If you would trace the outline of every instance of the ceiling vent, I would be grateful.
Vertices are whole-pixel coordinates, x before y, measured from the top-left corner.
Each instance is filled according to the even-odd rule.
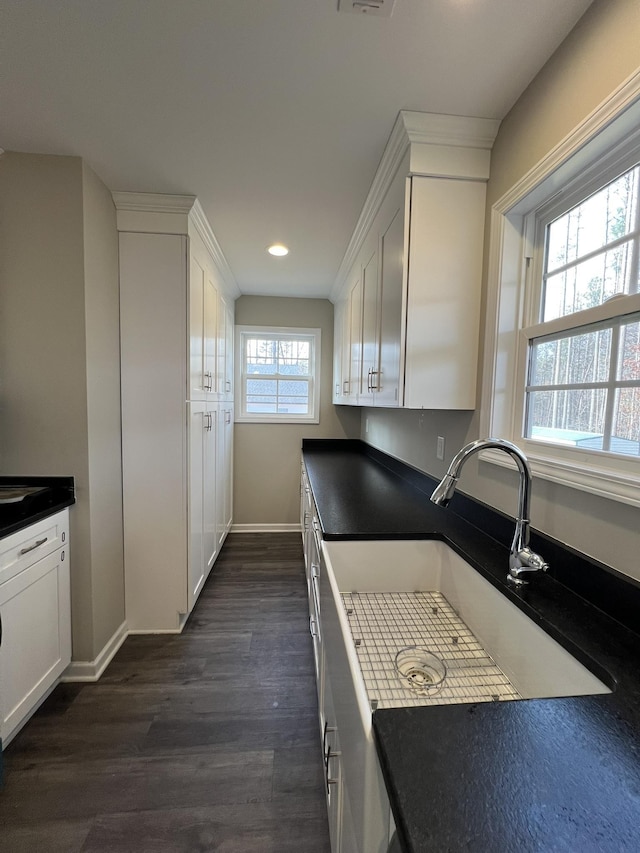
[[[393,11],[395,0],[338,0],[338,11],[348,13],[360,13],[384,17],[390,17]]]

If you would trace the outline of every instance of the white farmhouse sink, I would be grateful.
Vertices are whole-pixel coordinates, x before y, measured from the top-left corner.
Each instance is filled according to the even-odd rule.
[[[371,710],[345,610],[342,604],[340,593],[395,593],[425,591],[441,593],[510,682],[521,698],[559,697],[611,692],[609,688],[522,612],[445,543],[433,540],[384,540],[380,541],[324,541],[323,547],[328,576],[353,680],[358,692],[363,717],[370,719]],[[438,704],[438,697],[429,698],[429,704]]]
[[[385,850],[385,818],[388,808],[373,741],[371,700],[359,663],[360,648],[356,649],[348,615],[343,604],[343,597],[357,609],[375,598],[368,593],[388,594],[390,608],[403,603],[403,595],[392,600],[391,593],[435,592],[442,595],[499,668],[521,699],[583,695],[610,692],[609,688],[526,616],[523,612],[443,542],[431,540],[377,540],[373,541],[323,541],[320,577],[320,608],[323,631],[325,677],[330,680],[341,743],[343,765],[353,819],[365,849],[377,853]],[[372,647],[379,645],[388,647],[382,654],[394,655],[396,636],[391,630],[384,636],[388,621],[385,617],[387,599],[383,595],[381,604],[382,616],[378,621],[380,637],[371,636],[368,641]],[[383,708],[416,704],[415,694],[405,689],[408,701],[386,699]],[[456,701],[443,691],[428,697],[428,704]],[[429,620],[430,607],[424,607],[425,619]]]

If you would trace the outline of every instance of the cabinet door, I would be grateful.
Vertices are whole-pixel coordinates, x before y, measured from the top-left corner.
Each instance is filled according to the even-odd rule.
[[[348,351],[349,355],[348,368],[348,375],[346,383],[347,390],[346,403],[356,404],[361,390],[362,352],[361,334],[362,330],[362,281],[360,269],[358,268],[356,279],[349,290],[349,338]]]
[[[485,201],[486,186],[483,182],[435,178],[413,177],[411,181],[411,211],[406,322],[405,381],[404,406],[410,408],[455,409],[475,409]]]
[[[227,405],[224,410],[225,449],[223,478],[225,501],[224,499],[225,516],[225,536],[229,531],[232,525],[233,513],[233,448],[234,428],[233,405]]]
[[[204,355],[203,362],[203,382],[206,400],[218,400],[220,387],[218,380],[218,294],[215,283],[209,272],[205,270],[203,298],[203,351]]]
[[[233,333],[234,329],[233,302],[219,290],[217,300],[217,359],[216,386],[219,400],[229,401],[233,400]]]
[[[232,514],[232,469],[233,447],[233,406],[229,404],[221,404],[219,408],[217,445],[218,449],[217,462],[217,523],[216,527],[218,548],[221,547],[231,526]]]
[[[0,586],[0,614],[2,629],[2,642],[0,648],[0,712],[0,735],[4,746],[36,708],[69,663],[71,655],[69,572],[68,546],[53,552],[12,577]]]
[[[206,388],[204,341],[205,337],[205,270],[192,253],[190,259],[189,282],[189,383],[188,400],[205,400],[205,386]]]
[[[191,402],[189,406],[189,503],[188,507],[189,527],[188,566],[188,611],[191,611],[204,583],[205,573],[204,529],[203,525],[204,513],[204,483],[205,437],[208,420],[207,408],[205,402]]]
[[[362,356],[361,379],[358,398],[359,405],[373,405],[373,394],[376,384],[379,371],[378,322],[378,257],[376,248],[367,259],[362,270]]]
[[[344,403],[343,369],[344,353],[343,341],[344,335],[344,327],[346,316],[346,301],[343,299],[334,304],[334,335],[333,358],[333,380],[332,403],[337,404]]]
[[[218,497],[217,492],[219,475],[218,452],[218,406],[208,406],[205,415],[203,438],[203,500],[202,504],[203,520],[202,524],[203,534],[203,568],[205,580],[208,575],[218,554],[219,546],[217,531],[218,513]]]
[[[400,386],[400,362],[402,327],[403,270],[404,246],[404,220],[403,209],[398,208],[380,238],[380,268],[379,311],[380,315],[377,372],[374,376],[374,406],[398,406]]]

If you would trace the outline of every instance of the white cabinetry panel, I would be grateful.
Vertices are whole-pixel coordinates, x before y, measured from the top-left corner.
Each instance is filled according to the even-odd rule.
[[[397,121],[346,254],[335,299],[335,355],[334,402],[353,405],[462,410],[475,408],[479,318],[486,183],[489,173],[489,151],[499,123],[493,120],[402,112]],[[345,312],[349,314],[349,343],[343,333]]]
[[[180,614],[188,613],[187,578],[187,458],[188,440],[185,408],[187,340],[187,238],[180,235],[120,233],[121,364],[124,535],[126,614],[129,630],[176,630],[180,624]]]
[[[66,510],[3,540],[1,544],[4,565],[0,573],[0,614],[2,629],[2,642],[0,646],[0,737],[5,747],[48,694],[71,660],[71,643],[68,522],[68,514]],[[18,559],[8,557],[15,552]]]
[[[120,231],[120,252],[123,456],[126,617],[130,632],[180,631],[213,565],[230,524],[229,517],[222,537],[218,528],[218,497],[230,493],[231,486],[219,483],[220,477],[232,478],[232,462],[219,458],[219,408],[234,391],[224,378],[232,368],[233,299],[223,292],[222,278],[204,239],[202,216],[190,198],[184,201],[188,216],[175,214],[174,228],[182,233],[153,233],[153,219],[140,215],[141,231]],[[153,206],[149,198],[119,193],[115,201],[128,209],[132,205]]]

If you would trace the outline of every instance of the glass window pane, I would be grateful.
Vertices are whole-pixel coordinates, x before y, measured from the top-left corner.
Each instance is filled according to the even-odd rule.
[[[628,242],[561,272],[550,276],[546,279],[544,293],[544,303],[542,320],[546,321],[599,305],[615,294],[629,293],[633,243]]]
[[[640,388],[624,388],[617,391],[616,398],[613,433],[611,441],[611,451],[631,455],[640,455]]]
[[[636,166],[550,224],[547,233],[547,270],[551,271],[578,259],[588,253],[595,251],[633,231],[636,213],[638,176],[640,167]]]
[[[266,413],[276,413],[277,409],[275,399],[247,398],[246,403],[246,411],[251,414]]]
[[[250,378],[247,381],[247,395],[262,395],[266,394],[274,396],[277,394],[277,380],[269,380]]]
[[[640,380],[640,323],[636,322],[627,324],[621,326],[620,333],[620,343],[617,378],[623,380]]]
[[[309,387],[309,383],[308,380],[287,379],[280,379],[278,382],[278,394],[298,395],[307,396]]]
[[[528,398],[527,437],[587,449],[603,449],[604,416],[607,392],[603,389],[578,389],[574,390],[549,390],[530,392]]]
[[[611,343],[611,329],[608,328],[551,341],[533,342],[531,349],[531,366],[530,385],[551,385],[602,382],[608,380]]]

